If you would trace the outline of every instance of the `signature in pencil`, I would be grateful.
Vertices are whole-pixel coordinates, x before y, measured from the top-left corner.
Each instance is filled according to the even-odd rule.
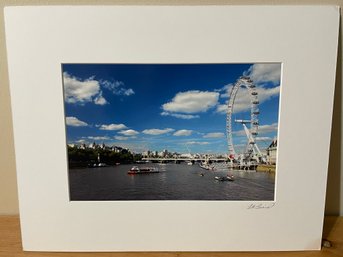
[[[270,209],[274,207],[275,205],[275,203],[260,203],[256,204],[252,204],[248,205],[247,209]]]

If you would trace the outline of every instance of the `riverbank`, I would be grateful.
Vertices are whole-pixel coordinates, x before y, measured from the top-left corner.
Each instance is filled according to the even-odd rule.
[[[259,164],[256,169],[257,172],[266,172],[275,173],[276,167],[276,165],[275,165]]]

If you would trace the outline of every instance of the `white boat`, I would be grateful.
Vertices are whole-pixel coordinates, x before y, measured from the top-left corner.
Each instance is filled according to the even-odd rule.
[[[131,175],[140,174],[144,174],[159,173],[159,170],[157,168],[151,167],[142,167],[140,168],[136,166],[133,166],[127,173]]]
[[[200,167],[206,170],[209,170],[209,166],[206,164],[201,164],[203,163],[199,164]]]
[[[215,179],[219,181],[234,181],[234,177],[232,175],[228,175],[226,176],[216,176]]]
[[[206,170],[214,170],[214,167],[209,165],[210,164],[204,163],[202,163],[198,165],[200,166],[200,167]]]
[[[193,162],[189,161],[188,160],[187,165],[191,166],[192,164],[193,166]]]
[[[105,163],[97,163],[99,164],[95,163],[94,164],[90,164],[89,167],[93,168],[106,167],[107,167],[107,164]]]

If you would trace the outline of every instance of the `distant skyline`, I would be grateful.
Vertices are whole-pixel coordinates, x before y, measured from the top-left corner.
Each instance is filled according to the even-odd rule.
[[[65,110],[67,130],[67,144],[88,144],[93,142],[124,147],[136,152],[142,152],[148,150],[160,151],[164,149],[182,153],[227,153],[226,124],[226,105],[232,86],[241,75],[249,75],[253,80],[259,94],[260,107],[258,144],[261,149],[265,149],[277,135],[279,103],[281,64],[276,64],[62,64],[65,99]],[[237,95],[234,108],[235,112],[234,118],[241,119],[250,119],[250,99],[246,89],[242,88]],[[243,150],[247,140],[241,124],[234,124],[234,143],[237,150]]]

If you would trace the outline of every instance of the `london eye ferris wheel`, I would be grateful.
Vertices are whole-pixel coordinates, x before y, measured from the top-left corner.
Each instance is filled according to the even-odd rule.
[[[234,160],[254,160],[258,162],[262,160],[263,158],[262,154],[256,143],[256,138],[258,134],[259,124],[259,102],[258,93],[254,84],[250,77],[246,76],[241,76],[235,83],[232,88],[230,93],[229,98],[227,109],[226,127],[228,147],[229,159]],[[247,93],[250,98],[250,119],[242,119],[238,120],[233,118],[233,114],[235,109],[235,102],[238,91],[245,88]],[[243,153],[237,154],[234,143],[233,138],[233,122],[240,123],[242,124],[247,138],[247,143],[245,149]]]

